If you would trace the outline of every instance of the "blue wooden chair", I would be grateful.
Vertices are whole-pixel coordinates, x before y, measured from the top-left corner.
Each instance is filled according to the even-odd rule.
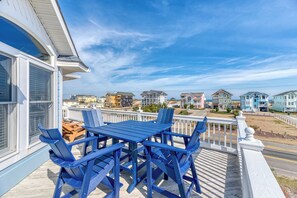
[[[88,131],[87,128],[90,128],[102,126],[108,124],[103,122],[103,118],[100,110],[96,109],[91,109],[93,110],[82,110],[82,113],[84,121],[84,128],[86,128],[86,138],[90,137],[95,136],[98,138],[98,147],[99,149],[99,145],[102,144],[102,147],[100,147],[105,149],[108,138],[105,136],[99,135]],[[89,145],[89,143],[85,143],[87,144],[84,144],[83,153],[85,153],[87,152],[87,148]]]
[[[85,198],[97,187],[100,182],[112,190],[106,197],[119,197],[119,190],[121,186],[120,182],[119,182],[120,166],[119,158],[121,153],[122,144],[116,144],[100,150],[95,149],[97,142],[97,137],[90,137],[67,144],[65,142],[58,129],[44,129],[40,124],[38,129],[42,132],[39,137],[42,142],[49,144],[51,148],[50,152],[50,159],[56,164],[61,167],[58,177],[55,190],[53,197],[56,198],[60,197],[62,188],[65,183],[69,185],[75,189],[62,197],[71,197],[78,193],[80,198]],[[84,143],[89,141],[93,142],[94,150],[76,161],[71,151],[72,146],[77,144]],[[114,179],[108,176],[109,172],[113,170]]]
[[[152,122],[164,124],[169,124],[167,123],[173,124],[174,109],[172,108],[161,108],[158,113],[157,119]],[[155,141],[158,142],[157,139],[158,138],[162,139],[160,134],[154,136]],[[171,144],[173,147],[173,140],[172,136],[168,136],[169,140],[170,138]],[[171,128],[167,131],[170,132],[171,132]]]
[[[202,122],[198,122],[191,136],[169,132],[164,132],[168,134],[167,135],[179,137],[184,139],[185,148],[184,149],[171,146],[155,142],[147,141],[143,143],[146,149],[147,163],[147,184],[148,192],[147,197],[152,198],[152,190],[162,194],[168,197],[178,197],[178,196],[157,186],[155,182],[163,173],[169,176],[171,179],[177,183],[179,189],[180,197],[184,198],[189,197],[194,185],[196,186],[195,190],[199,193],[201,193],[201,190],[193,159],[192,154],[199,149],[200,145],[200,135],[206,131],[207,127],[207,119],[206,116]],[[184,180],[191,182],[189,187],[187,191],[185,190]],[[192,173],[192,177],[186,175],[186,174],[190,167]],[[153,171],[152,167],[152,163],[156,165],[156,167]]]

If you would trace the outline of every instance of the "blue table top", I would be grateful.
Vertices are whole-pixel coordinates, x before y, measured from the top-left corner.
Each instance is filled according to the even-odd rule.
[[[143,141],[150,137],[151,137],[164,131],[170,128],[172,124],[162,124],[150,122],[145,122],[130,120],[126,121],[125,121],[102,126],[98,127],[91,128],[87,128],[88,131],[109,137],[118,139],[130,142],[134,142],[138,143]]]

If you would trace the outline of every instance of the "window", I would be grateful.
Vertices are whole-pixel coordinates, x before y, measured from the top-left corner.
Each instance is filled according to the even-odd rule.
[[[30,91],[29,124],[29,143],[31,144],[38,141],[38,137],[40,133],[38,129],[38,125],[39,123],[46,127],[50,127],[51,109],[52,104],[51,97],[51,72],[44,69],[38,67],[30,63]]]
[[[15,110],[14,112],[15,104],[13,94],[13,90],[15,90],[13,86],[13,80],[12,63],[12,59],[4,55],[0,54],[0,156],[7,154],[15,150],[15,145],[16,139],[15,135],[16,131],[15,127],[16,125],[15,120]]]
[[[1,29],[0,34],[0,41],[6,44],[26,53],[39,59],[49,63],[50,61],[50,56],[40,43],[35,39],[27,32],[26,31],[15,24],[2,17],[0,17],[0,25]]]

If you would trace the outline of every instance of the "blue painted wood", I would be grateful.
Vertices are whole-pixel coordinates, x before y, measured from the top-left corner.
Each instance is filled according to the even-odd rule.
[[[63,139],[58,129],[46,129],[39,125],[38,127],[42,134],[39,137],[42,142],[47,143],[51,147],[50,154],[50,159],[56,164],[61,167],[58,177],[53,198],[60,197],[62,188],[64,184],[70,185],[74,190],[64,196],[67,197],[71,197],[76,194],[80,197],[86,197],[101,183],[105,185],[113,191],[109,195],[115,197],[119,197],[119,189],[121,185],[119,182],[119,174],[114,174],[114,179],[108,176],[109,172],[113,169],[114,173],[119,173],[119,161],[121,150],[124,144],[117,144],[98,150],[95,146],[90,153],[77,160],[76,160],[71,152],[71,147],[76,144],[84,143],[89,141],[97,143],[97,137],[91,137],[68,144]]]
[[[191,155],[198,150],[200,146],[200,135],[207,130],[207,120],[206,116],[202,122],[198,122],[191,136],[183,135],[178,134],[170,132],[165,132],[165,135],[179,137],[184,139],[184,149],[171,146],[167,145],[166,142],[163,144],[156,142],[146,141],[142,143],[146,147],[147,165],[147,183],[148,193],[147,197],[152,197],[152,192],[153,190],[168,197],[179,197],[186,198],[190,197],[191,192],[194,185],[196,186],[195,190],[199,193],[201,193],[201,189],[195,167],[194,161]],[[165,174],[178,184],[179,192],[179,196],[165,190],[155,184],[155,182],[163,173]],[[185,189],[184,180],[191,182],[188,190]],[[190,169],[192,173],[192,177],[186,176],[186,172]],[[156,168],[152,169],[152,162]]]
[[[122,166],[121,167],[122,170],[126,170],[132,174],[133,179],[127,190],[129,193],[132,192],[135,187],[145,176],[139,176],[138,173],[139,170],[144,167],[145,164],[138,164],[137,159],[138,153],[143,151],[143,149],[137,147],[139,143],[141,143],[146,140],[157,134],[162,133],[166,131],[171,127],[171,123],[167,123],[145,122],[136,121],[132,120],[128,120],[123,122],[115,123],[98,127],[90,128],[86,129],[95,134],[98,134],[113,138],[113,143],[117,143],[120,139],[129,143],[129,156],[123,158],[124,160],[128,158],[131,163],[132,167],[131,167],[130,171],[128,169],[128,167]]]
[[[93,109],[91,110],[82,110],[82,114],[84,121],[84,128],[92,128],[102,126],[106,124],[103,121],[103,117],[100,109]],[[106,146],[107,141],[108,137],[96,134],[95,134],[87,130],[86,133],[86,138],[92,136],[97,136],[99,145],[97,145],[98,149],[100,144],[102,144],[102,148],[105,148]],[[87,147],[89,146],[89,143],[87,143],[85,144],[84,145],[83,151],[84,155],[87,151]]]
[[[164,124],[173,124],[174,109],[172,108],[161,108],[158,113],[158,114],[157,118],[155,122],[157,123]],[[170,140],[173,147],[173,138],[172,140],[171,136],[161,138],[161,136],[162,135],[158,134],[154,136],[155,141],[158,142],[158,138],[162,139],[166,138]],[[171,132],[171,128],[170,129],[169,127],[168,132]]]

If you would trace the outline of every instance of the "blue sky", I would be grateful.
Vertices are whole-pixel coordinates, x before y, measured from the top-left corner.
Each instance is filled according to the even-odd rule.
[[[99,96],[104,95],[108,91],[132,91],[139,98],[139,94],[144,90],[156,89],[166,91],[170,97],[179,97],[180,92],[204,91],[208,99],[212,93],[221,88],[225,89],[234,94],[234,98],[249,91],[263,91],[270,95],[284,91],[297,88],[297,1],[291,0],[235,1],[228,1],[146,0],[116,0],[90,0],[86,1],[76,0],[59,0],[60,5],[77,49],[81,58],[91,69],[91,73],[81,74],[81,79],[64,83],[64,97],[68,97],[72,94],[93,94]]]

